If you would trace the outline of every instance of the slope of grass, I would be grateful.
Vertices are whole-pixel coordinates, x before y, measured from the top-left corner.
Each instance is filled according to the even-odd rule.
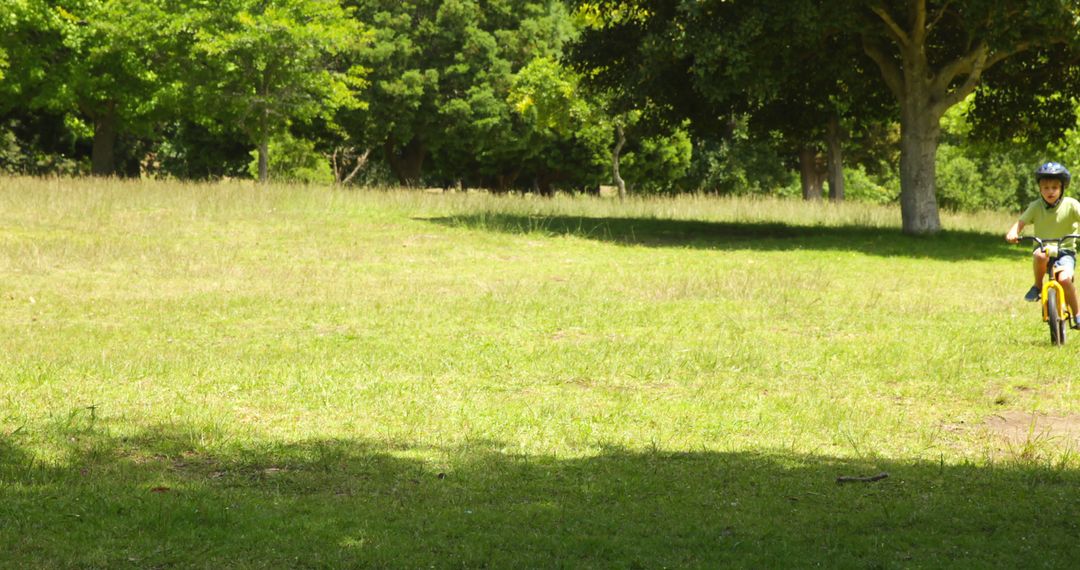
[[[565,197],[549,200],[481,195],[77,180],[0,180],[0,561],[9,567],[717,567],[845,566],[849,567],[1070,566],[1080,553],[1080,479],[1072,434],[1041,430],[1038,418],[1077,415],[1075,345],[1054,349],[1034,307],[1019,301],[1031,278],[1026,254],[999,237],[1011,221],[1009,214],[945,215],[946,233],[930,240],[901,236],[896,209],[750,199],[685,198],[619,201]],[[988,420],[1020,411],[1033,418],[1026,435],[1005,439]],[[838,475],[871,475],[883,471],[891,477],[873,484],[836,485]]]

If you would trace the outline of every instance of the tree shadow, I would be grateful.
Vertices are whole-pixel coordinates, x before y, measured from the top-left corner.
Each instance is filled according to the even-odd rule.
[[[198,429],[172,425],[154,427],[132,437],[115,437],[100,427],[67,437],[64,458],[48,462],[36,460],[30,446],[13,435],[0,440],[0,549],[14,566],[107,568],[570,567],[891,567],[896,566],[1067,567],[1080,557],[1080,475],[1075,470],[1029,462],[978,468],[916,461],[852,460],[796,452],[641,452],[611,446],[595,456],[566,458],[507,454],[498,442],[477,442],[455,449],[416,448],[407,444],[344,439],[202,447]],[[870,475],[881,471],[891,476],[875,483],[836,484],[837,475]]]
[[[904,235],[900,230],[853,225],[839,226],[805,226],[771,222],[717,222],[644,218],[594,217],[578,216],[536,216],[500,213],[478,213],[426,219],[440,225],[514,234],[536,233],[552,236],[571,236],[630,246],[723,249],[849,251],[878,256],[920,258],[947,260],[977,260],[1000,257],[1017,257],[1024,252],[1023,248],[1007,244],[1002,238],[1003,234],[966,231],[945,231],[931,238]]]

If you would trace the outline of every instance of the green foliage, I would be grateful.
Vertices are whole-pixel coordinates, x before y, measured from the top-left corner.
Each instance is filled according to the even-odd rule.
[[[675,2],[643,0],[575,1],[588,27],[571,51],[575,67],[599,87],[618,94],[623,107],[653,104],[691,119],[696,133],[719,132],[732,138],[737,132],[714,129],[716,120],[749,117],[754,138],[782,143],[789,157],[801,149],[820,148],[825,125],[842,124],[859,151],[850,156],[871,168],[883,158],[873,136],[891,121],[900,121],[904,170],[902,185],[905,232],[932,233],[939,231],[932,158],[938,143],[938,118],[977,87],[984,72],[996,67],[1004,71],[986,93],[1001,96],[986,107],[1017,110],[1016,102],[1037,100],[1028,113],[1013,113],[1021,122],[995,121],[1007,132],[1016,132],[1033,113],[1057,117],[1072,111],[1071,93],[1079,75],[1067,62],[1076,60],[1080,5],[1052,0],[967,2],[855,2],[714,0]],[[957,208],[1004,204],[1010,190],[981,192],[976,203],[956,188],[975,183],[977,163],[946,157],[944,199]]]
[[[166,126],[161,143],[155,151],[155,166],[152,170],[152,174],[187,180],[206,180],[227,177],[235,178],[249,176],[247,166],[250,156],[251,146],[246,142],[244,134],[222,125],[204,125],[192,120],[178,120]]]
[[[894,173],[870,173],[861,165],[844,169],[845,201],[855,203],[881,205],[894,205],[898,203],[899,195],[899,181]],[[782,197],[790,199],[800,199],[802,195],[801,181],[797,177],[789,180],[786,185],[776,190],[776,195]]]
[[[314,142],[293,137],[290,132],[286,130],[270,139],[269,145],[271,181],[280,182],[290,182],[322,184],[328,185],[334,183],[334,175],[326,157],[316,150]],[[258,152],[253,150],[250,154],[253,160],[248,164],[248,173],[254,178],[258,178]]]
[[[550,191],[549,185],[557,182],[576,187],[596,184],[607,178],[607,167],[610,163],[611,122],[602,112],[598,103],[584,94],[580,88],[578,75],[549,58],[538,56],[514,75],[507,102],[513,110],[513,125],[519,136],[513,137],[510,154],[519,156],[528,175],[533,177],[544,192]]]
[[[1062,63],[1075,59],[1068,44],[1060,43],[1028,51],[990,70],[975,99],[970,113],[974,134],[979,140],[1023,146],[1029,149],[1039,150],[1050,144],[1067,140],[1066,131],[1077,122],[1077,100],[1074,94],[1080,89],[1080,71],[1076,66]],[[1053,33],[1048,30],[1039,34]]]
[[[635,192],[648,193],[673,193],[681,190],[680,184],[690,170],[693,148],[691,137],[685,129],[678,129],[668,136],[662,135],[642,138],[625,153],[621,165],[622,176]]]
[[[973,209],[978,205],[985,202],[993,202],[992,198],[982,193],[982,180],[976,164],[953,147],[949,145],[943,145],[938,149],[937,186],[940,202],[943,206],[961,209]]]
[[[38,90],[40,105],[47,109],[76,115],[93,129],[93,173],[106,175],[132,168],[130,161],[124,161],[124,150],[117,146],[127,137],[152,135],[170,91],[175,87],[163,73],[169,69],[167,59],[174,53],[170,46],[173,41],[168,35],[166,2],[162,0],[68,0],[51,2],[46,28],[59,37],[58,44],[45,44],[48,73],[33,87]]]
[[[1026,190],[1034,186],[1031,174],[1035,164],[1016,163],[1014,157],[977,153],[974,149],[943,144],[939,149],[937,160],[938,189],[941,206],[949,208],[971,211],[985,209],[1002,209],[1015,210],[1020,208]]]
[[[536,57],[515,74],[508,100],[518,115],[535,130],[562,136],[570,136],[586,125],[601,122],[602,117],[591,103],[580,92],[578,76],[550,58]]]
[[[885,176],[875,176],[868,173],[863,166],[844,169],[845,193],[845,198],[852,201],[875,204],[896,204],[899,198],[899,181],[893,173]]]
[[[27,133],[23,124],[17,122],[0,125],[0,172],[7,174],[58,175],[72,176],[82,174],[88,171],[88,166],[59,152],[55,152],[50,145],[43,145],[41,139],[35,134]]]
[[[194,31],[191,55],[193,67],[199,70],[193,97],[197,106],[207,114],[204,120],[226,123],[246,134],[250,143],[261,147],[293,121],[330,120],[337,109],[363,107],[355,92],[363,87],[365,70],[359,66],[342,67],[340,58],[349,58],[365,41],[363,27],[335,0],[227,0],[208,10],[195,11],[186,15],[185,28]]]
[[[357,2],[357,17],[372,24],[373,40],[361,53],[360,61],[372,71],[370,87],[363,96],[372,103],[369,110],[342,120],[351,136],[365,146],[383,148],[385,158],[402,183],[416,184],[426,174],[444,184],[462,179],[466,184],[506,187],[522,176],[522,162],[544,163],[538,156],[546,151],[522,144],[522,137],[529,138],[527,122],[517,121],[510,97],[515,75],[537,58],[554,59],[574,32],[568,13],[561,3],[520,0],[493,2],[474,0],[417,0],[413,1],[363,0]]]
[[[1035,197],[1032,172],[1041,159],[1025,145],[997,145],[981,142],[972,120],[976,98],[971,96],[952,109],[942,117],[942,143],[938,150],[936,170],[938,195],[941,205],[946,208],[970,211],[982,209],[995,209],[1018,210]]]
[[[691,165],[684,181],[686,188],[692,191],[725,194],[769,194],[779,192],[793,182],[793,173],[788,167],[778,140],[749,137],[745,123],[735,123],[733,135],[719,140],[698,138],[694,146]]]
[[[9,65],[8,52],[8,44],[15,34],[17,28],[18,30],[21,13],[25,8],[20,3],[5,3],[0,6],[0,41],[0,86],[3,85],[5,73]]]
[[[0,136],[3,140],[0,156],[0,171],[30,175],[48,175],[52,174],[75,175],[89,173],[90,166],[86,150],[89,140],[88,128],[74,116],[41,111],[35,112],[11,110],[0,125]]]
[[[1048,142],[1042,151],[1036,154],[1036,164],[1051,160],[1065,164],[1074,174],[1074,184],[1070,186],[1070,193],[1076,197],[1077,180],[1076,176],[1080,176],[1080,99],[1074,102],[1075,107],[1074,112],[1077,119],[1063,129],[1064,134],[1061,138],[1056,140],[1044,138],[1043,142]],[[1027,193],[1033,199],[1037,197],[1037,190],[1033,183],[1028,189]],[[1037,165],[1032,164],[1032,170]]]

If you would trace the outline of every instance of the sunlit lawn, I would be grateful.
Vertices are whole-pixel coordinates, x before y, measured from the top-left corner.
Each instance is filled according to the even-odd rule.
[[[1034,307],[1020,300],[1031,280],[1027,253],[1002,241],[1010,214],[945,215],[946,233],[930,240],[901,236],[897,209],[741,198],[638,199],[494,197],[484,194],[74,180],[0,179],[0,567],[162,568],[407,567],[1071,567],[1080,557],[1080,486],[1077,334],[1065,348],[1053,348]],[[837,485],[836,477],[890,474],[880,482]]]

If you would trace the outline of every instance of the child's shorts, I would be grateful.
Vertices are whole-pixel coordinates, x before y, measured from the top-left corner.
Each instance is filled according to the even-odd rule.
[[[1074,273],[1076,262],[1075,251],[1069,250],[1059,250],[1059,256],[1055,262],[1053,268],[1055,274],[1064,271],[1069,271],[1070,273]]]

